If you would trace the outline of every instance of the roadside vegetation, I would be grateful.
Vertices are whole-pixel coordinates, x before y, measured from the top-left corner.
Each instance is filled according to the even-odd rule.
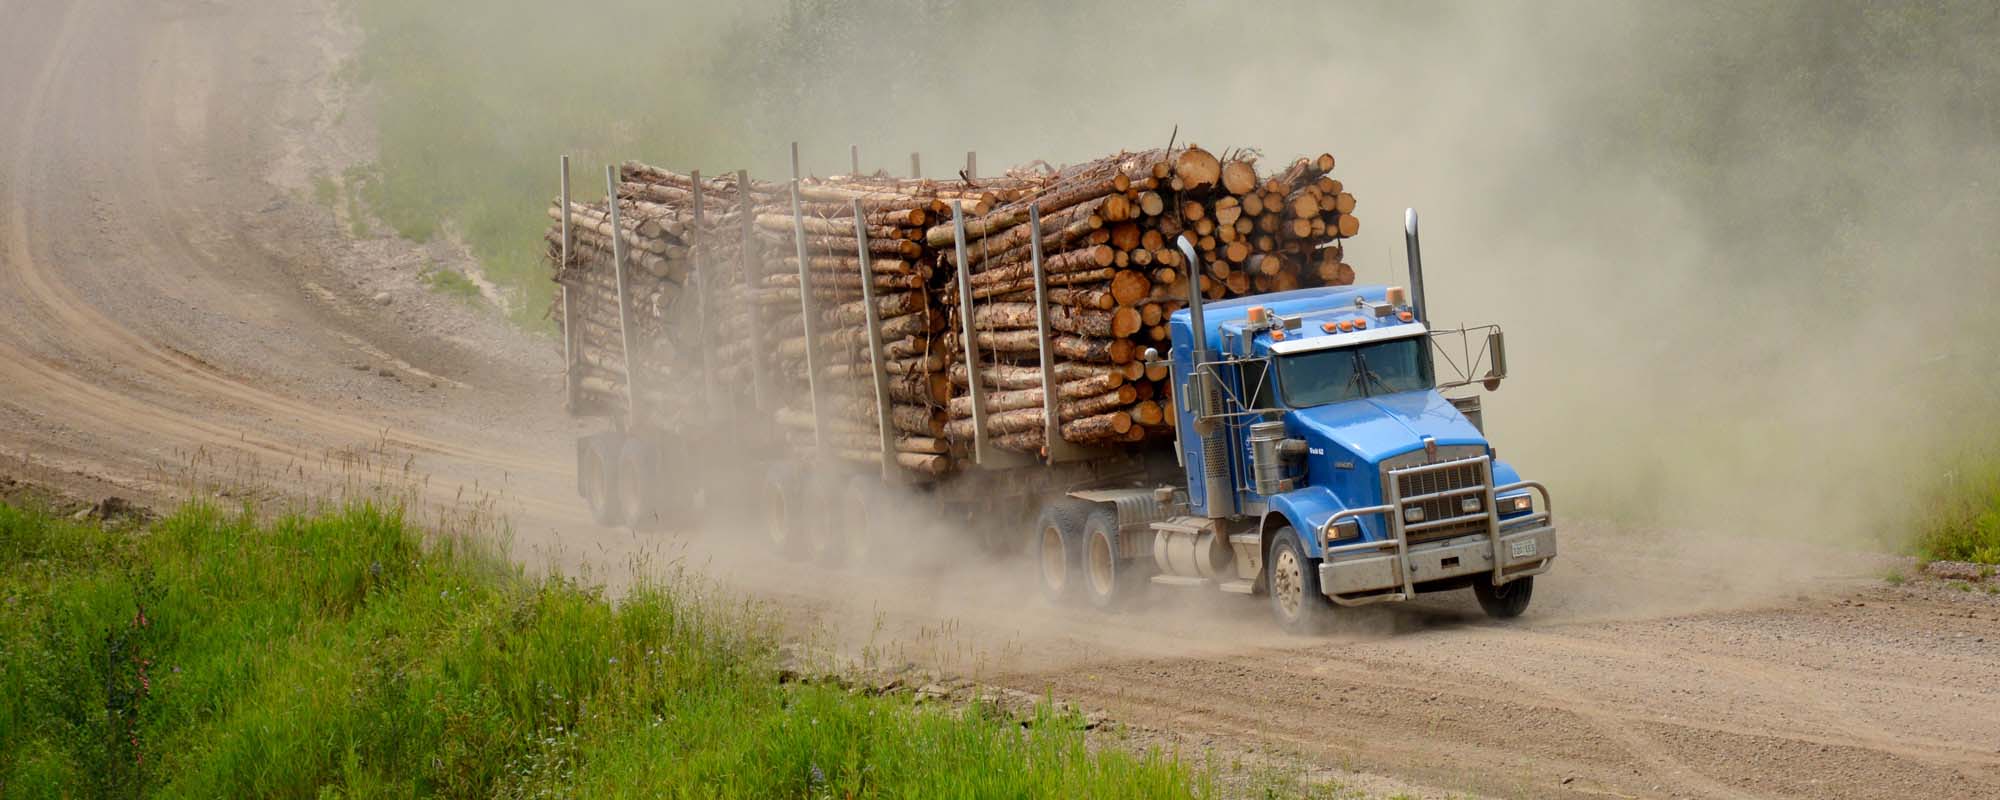
[[[1952,472],[1932,494],[1916,545],[1917,555],[1927,560],[1961,561],[1992,565],[2000,564],[2000,460],[1969,461]]]
[[[361,193],[370,210],[400,236],[423,242],[448,232],[462,239],[489,278],[516,298],[514,320],[533,329],[549,329],[544,317],[552,297],[542,238],[548,206],[558,190],[558,155],[572,155],[572,192],[579,197],[603,197],[605,164],[642,155],[681,164],[697,145],[717,163],[739,163],[727,143],[737,138],[715,127],[708,112],[728,105],[710,92],[714,82],[685,78],[721,68],[715,35],[740,13],[727,3],[703,10],[683,5],[628,4],[615,13],[594,16],[560,4],[502,0],[468,16],[463,3],[437,0],[356,0],[350,5],[366,36],[354,73],[373,101],[380,159]],[[686,32],[700,46],[684,46],[675,32]]]
[[[430,796],[971,797],[1182,797],[1214,794],[1207,772],[1169,755],[1090,746],[1079,718],[1042,709],[1030,720],[1016,720],[987,707],[921,703],[909,695],[856,693],[832,684],[785,680],[773,637],[751,610],[700,590],[688,580],[640,584],[613,603],[596,587],[565,577],[532,578],[471,538],[419,534],[395,512],[360,504],[329,513],[259,522],[250,515],[195,503],[156,523],[82,523],[0,504],[0,797],[113,796],[260,797]]]

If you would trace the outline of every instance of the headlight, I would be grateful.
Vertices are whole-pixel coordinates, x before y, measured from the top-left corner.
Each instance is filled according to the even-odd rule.
[[[1460,505],[1462,513],[1469,514],[1478,512],[1480,509],[1480,499],[1476,496],[1469,496],[1461,499]]]
[[[1409,506],[1404,509],[1403,513],[1403,517],[1406,523],[1422,522],[1424,519],[1424,512],[1422,506]]]
[[[1523,492],[1523,494],[1506,497],[1498,498],[1497,502],[1501,514],[1511,514],[1527,512],[1532,510],[1532,495]]]
[[[1357,520],[1353,518],[1348,518],[1340,521],[1332,526],[1327,532],[1327,545],[1340,540],[1357,539],[1362,534]]]

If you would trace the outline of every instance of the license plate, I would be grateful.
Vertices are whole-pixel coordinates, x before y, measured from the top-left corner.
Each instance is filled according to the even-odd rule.
[[[1518,559],[1536,556],[1537,551],[1537,540],[1530,538],[1509,543],[1509,556],[1513,559]]]

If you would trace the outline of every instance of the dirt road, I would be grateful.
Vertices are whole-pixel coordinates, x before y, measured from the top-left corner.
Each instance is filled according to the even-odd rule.
[[[1283,639],[1250,601],[1216,607],[1195,596],[1162,596],[1151,612],[1103,619],[1028,604],[1010,565],[849,578],[723,545],[729,536],[645,539],[584,525],[571,494],[555,352],[549,344],[412,287],[411,246],[384,239],[353,239],[307,188],[314,171],[336,170],[366,142],[345,138],[332,74],[353,34],[312,0],[0,0],[0,293],[0,464],[89,492],[171,497],[193,473],[320,496],[344,481],[430,476],[421,490],[438,501],[496,492],[526,554],[612,564],[649,548],[692,561],[798,615],[818,617],[891,657],[942,664],[1031,691],[1046,690],[1134,725],[1141,740],[1256,754],[1345,779],[1368,773],[1430,791],[1525,797],[2000,797],[2000,602],[1983,593],[1881,583],[1878,569],[1837,554],[1582,527],[1570,532],[1563,560],[1521,625],[1489,625],[1460,597],[1353,614],[1350,629],[1321,641]]]

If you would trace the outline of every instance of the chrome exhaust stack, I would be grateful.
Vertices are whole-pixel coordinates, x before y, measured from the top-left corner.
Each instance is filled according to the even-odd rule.
[[[1189,301],[1188,308],[1192,330],[1191,363],[1186,398],[1195,424],[1192,433],[1200,438],[1202,449],[1203,500],[1207,515],[1211,517],[1229,516],[1234,507],[1233,487],[1229,478],[1227,446],[1219,425],[1213,420],[1222,405],[1221,388],[1207,366],[1213,359],[1208,343],[1199,279],[1203,267],[1191,241],[1183,234],[1177,238],[1177,245],[1187,260]]]
[[[1410,301],[1416,320],[1421,323],[1428,324],[1426,308],[1419,239],[1419,228],[1418,215],[1414,208],[1408,208],[1406,212],[1406,246],[1409,276]]]

